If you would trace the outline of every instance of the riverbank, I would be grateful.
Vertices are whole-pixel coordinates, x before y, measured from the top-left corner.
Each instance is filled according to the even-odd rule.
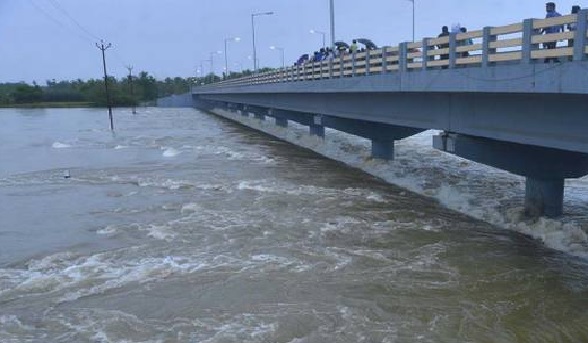
[[[84,108],[97,107],[91,102],[40,102],[36,103],[32,103],[12,104],[0,104],[0,108]]]

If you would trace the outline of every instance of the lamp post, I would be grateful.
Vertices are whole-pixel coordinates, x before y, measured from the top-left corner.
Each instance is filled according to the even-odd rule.
[[[270,46],[270,49],[273,50],[279,50],[281,53],[280,58],[281,56],[281,61],[282,69],[285,69],[285,49],[280,47],[272,46]]]
[[[331,47],[334,51],[335,47],[335,24],[334,5],[334,0],[330,0],[330,29],[331,43]]]
[[[200,75],[201,77],[205,77],[206,75],[204,71],[204,62],[209,62],[209,60],[201,60],[200,63]]]
[[[228,62],[227,43],[230,41],[234,42],[238,42],[240,41],[240,37],[230,37],[224,39],[224,44],[225,64],[225,78],[229,76],[230,73],[228,67]]]
[[[258,16],[271,15],[275,14],[273,13],[275,12],[261,12],[259,13],[255,13],[251,14],[252,37],[253,51],[253,72],[256,73],[257,71],[257,59],[256,50],[255,35],[255,31],[254,18]]]
[[[210,58],[211,72],[213,75],[214,77],[214,55],[218,54],[222,54],[222,51],[218,50],[220,51],[210,52]]]
[[[412,38],[413,44],[415,41],[415,0],[407,0],[410,1],[412,4]]]
[[[312,34],[321,34],[322,36],[322,47],[325,48],[326,46],[325,42],[326,32],[316,30],[312,29],[309,32]]]

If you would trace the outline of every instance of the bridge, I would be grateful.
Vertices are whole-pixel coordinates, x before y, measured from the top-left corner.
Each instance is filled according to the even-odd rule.
[[[429,129],[441,130],[432,140],[433,147],[470,160],[509,171],[526,178],[525,209],[529,215],[555,217],[563,214],[564,182],[565,178],[577,178],[588,174],[588,49],[587,43],[588,10],[581,10],[578,14],[546,19],[531,19],[501,27],[486,27],[480,30],[437,38],[425,38],[418,42],[402,43],[398,46],[345,54],[336,58],[191,88],[191,106],[213,112],[237,111],[246,116],[251,114],[260,119],[275,118],[275,124],[286,128],[289,120],[308,126],[310,134],[324,137],[326,127],[371,139],[373,158],[394,159],[394,142]],[[542,35],[543,28],[567,25],[577,23],[577,30]],[[542,49],[542,43],[557,43],[555,49]]]

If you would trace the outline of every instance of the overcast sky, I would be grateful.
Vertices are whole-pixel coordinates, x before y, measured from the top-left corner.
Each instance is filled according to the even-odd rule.
[[[119,78],[128,73],[124,65],[132,65],[134,73],[144,69],[159,79],[176,76],[195,76],[202,63],[206,73],[210,72],[210,52],[223,51],[225,38],[237,36],[242,39],[239,43],[230,42],[228,46],[229,69],[252,68],[252,48],[251,13],[274,11],[275,15],[255,17],[257,52],[260,66],[280,66],[280,52],[268,48],[273,45],[285,48],[286,64],[290,65],[300,54],[314,51],[322,46],[322,35],[308,33],[312,29],[326,32],[327,44],[329,40],[329,0],[0,0],[0,82],[35,81],[42,84],[49,79],[63,80],[100,78],[102,74],[101,55],[95,44],[101,38],[113,45],[107,52],[108,73]],[[416,39],[438,35],[441,26],[459,23],[471,30],[514,23],[526,18],[544,18],[544,0],[416,0]],[[394,45],[412,39],[412,1],[406,0],[335,0],[336,24],[336,39],[347,41],[359,37],[370,37],[377,45]],[[573,4],[587,5],[578,0],[557,1],[559,13],[568,14]],[[218,75],[224,68],[224,55],[214,55],[214,68]]]

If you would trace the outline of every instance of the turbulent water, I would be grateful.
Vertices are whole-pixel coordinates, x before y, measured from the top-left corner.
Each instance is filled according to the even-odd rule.
[[[395,162],[369,160],[369,141],[328,130],[326,141],[307,136],[305,128],[293,125],[287,130],[276,128],[272,122],[225,114],[284,139],[280,140],[225,119],[190,109],[141,109],[136,116],[125,110],[115,111],[115,135],[108,130],[107,114],[100,110],[0,110],[0,342],[275,342],[292,343],[331,342],[588,342],[588,246],[585,232],[588,222],[588,182],[584,179],[567,181],[563,219],[531,221],[520,216],[524,183],[517,176],[454,158],[430,148],[430,131],[398,143]]]

